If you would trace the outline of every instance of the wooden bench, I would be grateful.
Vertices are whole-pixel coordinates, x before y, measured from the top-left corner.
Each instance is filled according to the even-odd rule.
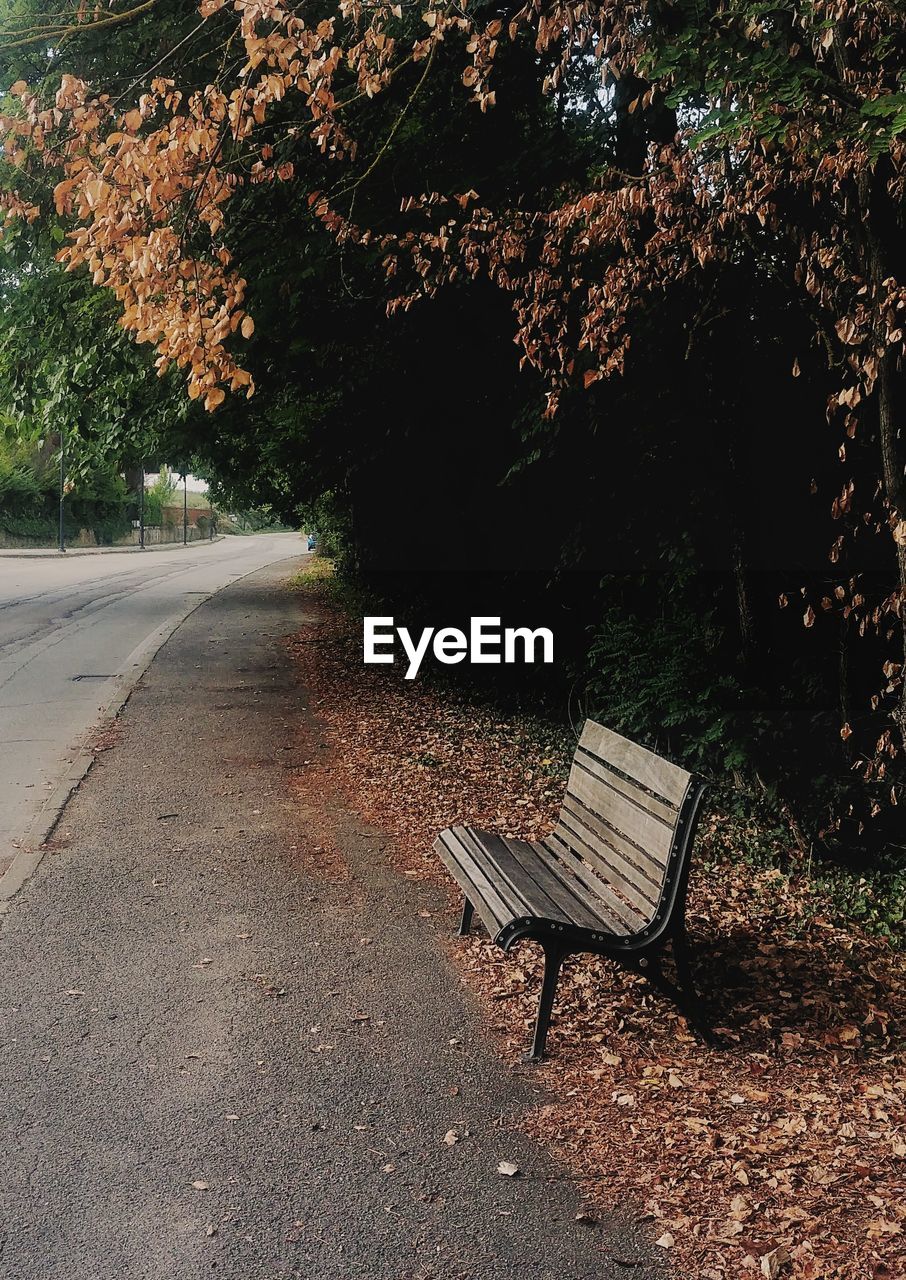
[[[542,841],[530,843],[461,825],[443,831],[433,846],[463,891],[465,901],[459,933],[467,935],[476,909],[492,937],[506,951],[523,938],[538,941],[544,949],[544,974],[530,1059],[542,1058],[561,964],[567,954],[581,952],[601,954],[646,977],[675,1003],[693,1027],[709,1042],[713,1038],[691,976],[684,918],[691,849],[704,786],[702,780],[595,722],[587,720],[573,759],[566,796],[555,830]],[[669,946],[672,952],[676,982],[666,975],[661,962]]]

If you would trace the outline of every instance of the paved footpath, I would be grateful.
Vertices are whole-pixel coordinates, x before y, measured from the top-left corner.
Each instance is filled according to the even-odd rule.
[[[662,1276],[630,1230],[576,1223],[576,1187],[511,1124],[537,1097],[538,1080],[500,1060],[437,935],[453,923],[435,889],[402,879],[382,858],[382,841],[347,814],[336,813],[348,872],[320,868],[287,777],[320,745],[280,638],[303,623],[298,600],[279,588],[287,564],[272,566],[217,594],[188,618],[160,652],[123,712],[117,745],[103,754],[64,813],[55,845],[3,918],[0,940],[0,1275],[11,1280],[461,1280],[605,1280]],[[516,1160],[525,1176],[509,1179],[495,1172],[500,1159]],[[443,1142],[451,1127],[466,1135],[452,1147]]]
[[[0,904],[4,903],[34,867],[34,848],[40,844],[92,758],[85,742],[109,713],[116,711],[165,638],[199,603],[229,582],[277,560],[298,556],[303,546],[298,535],[276,534],[237,537],[144,555],[99,553],[75,558],[0,558]]]

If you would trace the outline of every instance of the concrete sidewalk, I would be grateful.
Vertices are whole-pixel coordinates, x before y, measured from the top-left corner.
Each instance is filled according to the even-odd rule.
[[[63,816],[52,852],[11,906],[0,930],[0,1066],[4,1135],[0,1148],[0,1272],[18,1280],[413,1280],[645,1280],[665,1274],[630,1228],[575,1222],[579,1202],[572,1180],[514,1126],[521,1112],[539,1101],[537,1077],[500,1061],[471,998],[448,961],[441,938],[453,924],[441,894],[401,878],[385,861],[383,839],[340,810],[330,818],[342,835],[343,869],[319,863],[316,814],[299,808],[288,779],[323,747],[279,638],[303,624],[298,600],[277,585],[289,572],[284,562],[245,579],[198,607],[160,652],[122,715],[118,742],[103,754]],[[523,1175],[508,1179],[495,1171],[500,1159],[516,1161]]]
[[[72,556],[131,553],[183,549],[199,545],[207,545],[221,540],[227,535],[219,534],[213,538],[208,537],[192,539],[185,543],[180,540],[166,543],[147,544],[144,548],[137,545],[122,545],[78,547],[69,547],[64,551],[60,551],[59,547],[19,548],[0,548],[0,558],[68,558]]]

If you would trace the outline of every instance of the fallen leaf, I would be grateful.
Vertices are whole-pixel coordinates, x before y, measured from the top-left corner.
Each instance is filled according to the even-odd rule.
[[[760,1262],[760,1271],[765,1280],[774,1280],[780,1274],[781,1270],[790,1259],[790,1255],[784,1247],[780,1246],[763,1255]]]

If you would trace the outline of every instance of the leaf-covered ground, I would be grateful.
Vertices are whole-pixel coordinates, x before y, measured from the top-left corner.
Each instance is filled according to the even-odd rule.
[[[698,958],[698,980],[729,1046],[716,1052],[700,1046],[677,1013],[642,982],[598,958],[575,957],[564,967],[549,1045],[552,1058],[539,1069],[553,1101],[526,1117],[526,1128],[555,1149],[583,1183],[591,1204],[620,1205],[647,1217],[673,1275],[714,1280],[740,1276],[899,1280],[906,1275],[906,958],[883,942],[839,925],[803,875],[754,870],[736,858],[740,827],[714,811],[706,818],[696,850],[688,919]],[[537,838],[551,827],[562,795],[571,749],[570,739],[534,722],[500,722],[486,707],[455,701],[422,680],[404,682],[399,667],[362,665],[358,620],[321,600],[292,644],[330,747],[329,779],[364,818],[392,834],[402,873],[443,878],[430,848],[438,829],[463,820],[524,838]],[[511,1061],[526,1047],[540,980],[540,951],[529,943],[507,958],[481,935],[454,944]]]

